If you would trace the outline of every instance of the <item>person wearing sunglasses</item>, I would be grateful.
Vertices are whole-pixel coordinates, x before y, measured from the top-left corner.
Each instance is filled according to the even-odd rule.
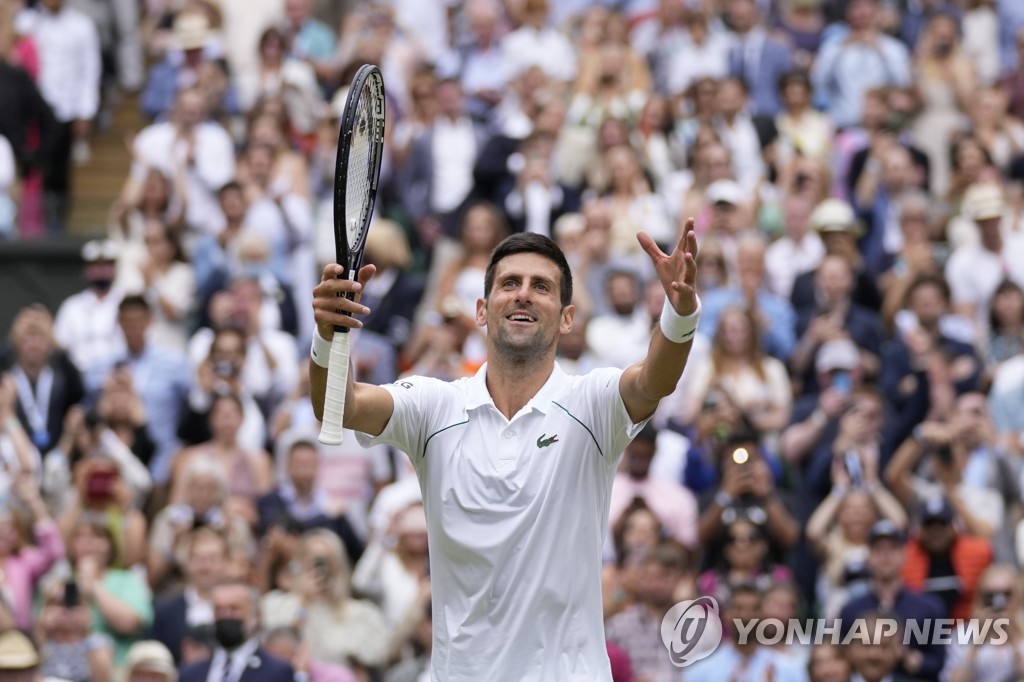
[[[987,620],[993,623],[985,634],[975,642],[970,642],[949,647],[947,666],[949,682],[970,682],[974,680],[990,680],[1002,682],[1024,678],[1024,627],[1019,616],[1020,602],[1020,593],[1017,583],[1017,570],[1009,564],[993,564],[981,575],[972,606],[972,617],[980,620],[983,625]],[[994,627],[995,621],[991,619],[1008,619],[1007,626],[1001,629]],[[997,642],[1003,633],[1009,640],[1001,645]]]

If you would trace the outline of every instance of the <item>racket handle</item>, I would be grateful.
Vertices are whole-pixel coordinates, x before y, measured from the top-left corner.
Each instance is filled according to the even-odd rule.
[[[327,445],[340,445],[343,441],[343,422],[348,380],[351,337],[349,333],[336,332],[332,338],[324,403],[323,419],[318,442]]]

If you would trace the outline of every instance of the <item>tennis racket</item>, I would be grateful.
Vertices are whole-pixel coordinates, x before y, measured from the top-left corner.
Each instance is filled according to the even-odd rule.
[[[337,263],[345,268],[342,278],[354,280],[361,265],[366,235],[374,208],[383,148],[385,105],[383,80],[379,67],[364,64],[357,73],[348,94],[341,122],[336,164],[334,196],[334,226]],[[344,411],[347,390],[351,341],[348,327],[336,326],[329,357],[323,418],[319,439],[322,444],[337,445],[342,443]]]

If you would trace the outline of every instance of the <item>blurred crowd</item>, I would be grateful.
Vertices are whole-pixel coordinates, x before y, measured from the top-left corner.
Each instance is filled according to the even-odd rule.
[[[403,453],[361,449],[351,433],[339,447],[321,447],[308,395],[311,289],[334,254],[332,201],[339,119],[353,74],[366,62],[382,66],[387,92],[387,134],[380,192],[364,259],[378,268],[362,299],[373,310],[354,341],[355,368],[361,380],[386,384],[410,373],[454,380],[474,374],[484,361],[483,333],[473,315],[492,248],[512,231],[548,234],[567,252],[577,284],[575,329],[560,340],[559,364],[573,374],[642,359],[664,296],[634,235],[641,229],[671,250],[687,217],[695,218],[703,320],[681,385],[626,451],[614,485],[604,573],[607,644],[616,680],[936,680],[999,682],[1024,678],[1021,566],[1024,562],[1024,142],[1024,2],[1003,0],[395,0],[349,3],[314,0],[0,0],[0,237],[30,239],[63,234],[76,183],[90,172],[95,129],[111,129],[117,107],[140,106],[146,127],[124,132],[132,160],[105,233],[81,249],[85,287],[52,310],[33,304],[3,323],[7,344],[0,362],[0,679],[112,680],[423,680],[431,650],[432,603],[421,492]],[[699,595],[718,598],[725,618],[1012,618],[1010,644],[851,647],[741,644],[728,624],[723,648],[692,669],[674,669],[660,638],[661,617],[673,603]]]

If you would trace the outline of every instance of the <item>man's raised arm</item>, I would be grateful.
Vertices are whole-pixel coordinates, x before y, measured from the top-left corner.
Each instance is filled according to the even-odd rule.
[[[310,390],[313,409],[318,420],[322,420],[328,372],[327,363],[330,342],[336,325],[357,329],[363,325],[355,316],[365,316],[370,312],[368,308],[359,303],[362,289],[375,273],[375,266],[367,265],[360,269],[356,281],[338,279],[344,268],[337,264],[329,264],[324,270],[321,281],[313,290],[313,304],[316,332],[327,344],[321,344],[314,338],[310,368]],[[393,398],[388,391],[375,385],[356,382],[350,360],[343,427],[376,436],[380,434],[388,424],[394,409]],[[340,296],[339,292],[355,292],[354,301]],[[346,315],[338,311],[347,311],[352,315]]]
[[[636,423],[652,415],[661,399],[674,391],[687,362],[700,313],[700,303],[695,291],[697,245],[692,217],[685,224],[682,236],[671,255],[663,253],[650,236],[642,232],[638,234],[638,241],[650,257],[666,293],[667,300],[658,329],[654,331],[646,358],[626,369],[622,375],[619,386],[622,399],[630,418]]]

